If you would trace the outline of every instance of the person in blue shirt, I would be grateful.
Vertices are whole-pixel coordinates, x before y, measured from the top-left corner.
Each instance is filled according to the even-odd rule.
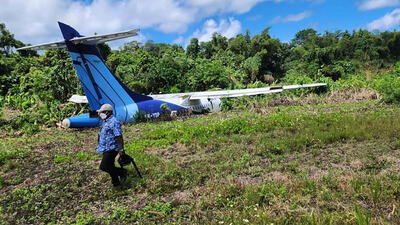
[[[111,182],[114,187],[118,186],[122,184],[126,181],[127,175],[127,171],[122,168],[115,167],[115,158],[119,153],[120,156],[124,154],[124,143],[122,135],[122,130],[121,123],[113,115],[113,107],[109,104],[103,104],[99,110],[97,110],[99,116],[103,123],[100,130],[98,137],[98,146],[96,150],[97,153],[102,153],[103,155],[100,167],[101,170],[107,172],[111,177]]]

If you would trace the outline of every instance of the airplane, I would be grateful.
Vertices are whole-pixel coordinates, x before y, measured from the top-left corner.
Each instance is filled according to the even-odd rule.
[[[107,103],[113,106],[113,113],[120,122],[125,123],[135,122],[135,119],[139,113],[146,118],[158,118],[166,111],[162,109],[162,104],[166,105],[170,113],[177,115],[182,115],[188,112],[199,113],[220,111],[221,105],[221,98],[277,93],[287,90],[302,88],[307,88],[325,86],[325,83],[320,83],[259,88],[197,92],[168,94],[146,95],[139,94],[132,91],[117,78],[108,68],[102,58],[97,48],[97,44],[119,39],[135,36],[139,31],[138,29],[103,35],[98,35],[85,37],[80,34],[72,27],[64,23],[58,22],[64,40],[60,41],[24,47],[17,49],[18,51],[25,50],[41,50],[66,47],[69,52],[72,61],[82,86],[85,96],[74,95],[68,100],[77,103],[88,103],[90,107],[90,112],[66,118],[62,122],[62,126],[68,128],[96,127],[101,125],[102,123],[96,112],[102,105]]]

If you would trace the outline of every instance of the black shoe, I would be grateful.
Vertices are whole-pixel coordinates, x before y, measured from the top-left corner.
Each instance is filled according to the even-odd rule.
[[[120,183],[123,184],[126,182],[127,176],[127,171],[128,170],[124,169],[123,173],[120,177]]]

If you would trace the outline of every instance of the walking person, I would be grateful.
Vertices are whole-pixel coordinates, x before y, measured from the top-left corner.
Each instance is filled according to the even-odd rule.
[[[109,104],[103,104],[99,110],[97,110],[99,116],[103,123],[100,130],[98,137],[98,146],[96,150],[97,153],[102,153],[103,155],[100,167],[101,170],[108,173],[110,175],[112,184],[114,187],[118,186],[122,184],[126,181],[127,175],[127,170],[121,168],[115,167],[115,159],[117,155],[124,155],[124,140],[123,142],[121,123],[116,118],[113,114],[113,107]]]

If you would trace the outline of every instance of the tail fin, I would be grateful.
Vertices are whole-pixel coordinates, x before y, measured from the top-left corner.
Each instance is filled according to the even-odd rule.
[[[124,122],[128,122],[132,121],[138,109],[136,102],[152,99],[151,97],[134,93],[127,87],[114,75],[111,72],[105,64],[95,44],[74,44],[70,39],[82,37],[75,29],[63,23],[59,22],[59,26],[64,37],[66,45],[71,57],[73,63],[92,111],[99,109],[101,105],[106,103],[111,104],[114,108],[114,113],[119,120]]]

